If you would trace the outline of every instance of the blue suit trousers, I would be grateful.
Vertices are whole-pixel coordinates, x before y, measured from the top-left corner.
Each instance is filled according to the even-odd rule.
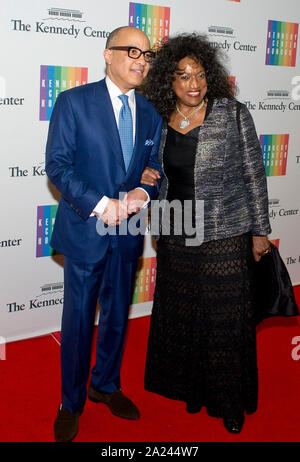
[[[120,369],[133,286],[137,264],[137,260],[133,262],[124,261],[118,251],[117,236],[111,236],[110,244],[104,257],[98,263],[83,263],[68,257],[64,257],[64,302],[61,333],[61,367],[62,389],[62,406],[73,413],[83,408],[87,394],[86,387],[90,372],[91,350],[94,328],[97,303],[98,299],[101,308],[98,326],[96,349],[96,362],[91,373],[91,386],[99,391],[112,392],[120,387]]]

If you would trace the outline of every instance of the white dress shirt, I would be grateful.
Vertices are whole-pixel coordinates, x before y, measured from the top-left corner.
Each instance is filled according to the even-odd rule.
[[[118,127],[119,121],[119,117],[122,106],[122,102],[118,96],[122,95],[121,91],[111,80],[107,75],[105,79],[109,94],[112,104],[117,125]],[[131,109],[133,125],[133,140],[135,140],[136,126],[136,111],[135,90],[131,88],[126,94],[128,97],[128,101],[130,109]],[[96,215],[99,219],[103,213],[110,198],[104,195],[95,207],[93,213],[90,215],[92,216]],[[150,199],[148,193],[142,188],[135,188],[138,189],[142,189],[147,195],[147,200],[143,207],[146,207]]]

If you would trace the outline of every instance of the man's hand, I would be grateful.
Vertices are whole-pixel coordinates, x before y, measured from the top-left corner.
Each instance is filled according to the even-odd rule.
[[[145,184],[152,186],[156,186],[157,184],[158,179],[160,179],[161,178],[160,173],[156,170],[149,167],[146,167],[143,172],[140,182],[140,183]]]
[[[136,189],[129,191],[125,196],[122,202],[123,202],[127,210],[127,213],[130,214],[134,213],[138,213],[144,205],[148,198],[147,194],[141,189]]]
[[[109,200],[105,209],[101,217],[101,220],[106,224],[110,226],[114,226],[119,225],[122,221],[128,217],[127,209],[126,204],[122,201],[115,199],[109,199]]]
[[[261,257],[262,257],[271,250],[269,241],[267,237],[268,236],[253,236],[252,239],[253,244],[252,249],[253,255],[256,262],[260,261]]]

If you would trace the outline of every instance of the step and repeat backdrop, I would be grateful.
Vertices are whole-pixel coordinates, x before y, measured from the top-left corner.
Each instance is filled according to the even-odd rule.
[[[294,284],[300,284],[300,185],[300,63],[298,30],[300,19],[299,0],[169,0],[155,0],[142,3],[119,0],[102,1],[96,0],[26,0],[2,0],[0,8],[0,69],[1,223],[0,246],[1,289],[0,296],[0,337],[10,341],[31,337],[59,330],[63,303],[63,257],[54,253],[50,243],[60,193],[49,183],[45,171],[45,146],[49,122],[55,100],[60,92],[72,87],[99,80],[104,77],[104,61],[102,55],[106,40],[112,30],[123,25],[131,25],[145,30],[153,45],[163,37],[182,32],[196,31],[207,34],[214,46],[222,49],[236,90],[238,99],[247,105],[253,116],[261,144],[268,182],[269,198],[269,211],[272,228],[271,238],[279,248]],[[135,317],[150,314],[155,283],[156,257],[149,233],[145,240],[145,247],[137,275],[130,316]]]

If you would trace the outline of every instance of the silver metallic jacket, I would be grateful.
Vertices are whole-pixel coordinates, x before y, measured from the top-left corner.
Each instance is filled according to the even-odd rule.
[[[238,101],[225,98],[221,100],[214,100],[211,111],[200,128],[195,160],[194,174],[195,200],[204,200],[204,237],[203,242],[240,235],[249,231],[254,235],[268,235],[271,231],[268,212],[268,203],[267,184],[261,149],[252,117],[246,106]],[[159,159],[163,168],[163,154],[167,133],[167,124],[165,123],[163,128],[159,152]],[[168,179],[164,173],[159,192],[159,200],[166,199],[168,190]],[[196,214],[196,226],[203,227],[203,223],[197,223],[200,219]]]

